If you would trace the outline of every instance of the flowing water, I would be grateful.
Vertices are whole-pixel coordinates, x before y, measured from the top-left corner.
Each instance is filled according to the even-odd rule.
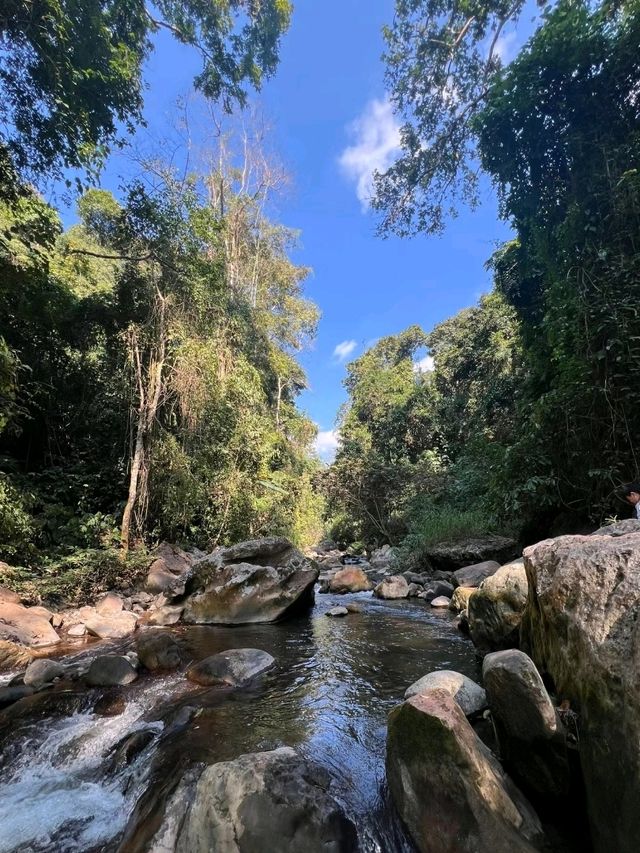
[[[97,853],[102,850],[129,853],[145,850],[156,833],[155,849],[162,850],[163,818],[182,779],[189,779],[189,768],[283,745],[291,746],[326,769],[332,780],[331,791],[358,828],[363,853],[404,853],[412,850],[388,802],[383,771],[387,712],[402,699],[406,686],[433,669],[455,669],[477,679],[479,672],[471,643],[458,633],[448,612],[435,611],[418,600],[382,601],[365,594],[339,597],[320,594],[310,615],[279,624],[237,627],[182,627],[172,631],[190,662],[232,647],[261,648],[275,656],[278,666],[248,690],[204,689],[186,681],[183,672],[144,677],[122,691],[127,703],[123,712],[107,718],[92,711],[102,691],[60,690],[30,697],[0,716],[0,853]],[[356,600],[362,612],[342,618],[325,618],[328,607]],[[137,731],[137,736],[122,749],[122,740]],[[100,652],[126,647],[100,644]],[[96,654],[96,645],[77,656]]]

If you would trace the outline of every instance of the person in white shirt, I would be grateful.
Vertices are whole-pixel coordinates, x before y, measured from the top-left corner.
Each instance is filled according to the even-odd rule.
[[[633,482],[626,485],[623,490],[623,495],[628,502],[633,505],[633,518],[640,519],[640,482]]]

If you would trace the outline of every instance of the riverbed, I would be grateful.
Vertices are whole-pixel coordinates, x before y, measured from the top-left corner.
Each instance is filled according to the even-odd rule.
[[[147,675],[117,692],[125,698],[124,710],[113,716],[101,716],[92,709],[105,690],[66,687],[33,698],[0,719],[0,853],[135,853],[161,837],[164,811],[180,781],[194,765],[231,759],[241,754],[288,745],[322,766],[331,778],[331,791],[357,826],[362,853],[408,853],[413,850],[388,803],[384,770],[386,716],[412,682],[434,669],[454,669],[478,680],[479,668],[472,644],[456,630],[453,615],[417,600],[383,601],[366,594],[341,596],[319,595],[310,614],[278,624],[233,627],[180,627],[168,630],[179,641],[187,664],[228,648],[252,647],[265,650],[275,657],[277,666],[248,690],[201,688],[186,681],[182,670],[166,675]],[[132,643],[98,643],[66,649],[80,659],[88,655],[127,649]],[[355,601],[361,611],[339,619],[324,615],[331,606]],[[130,733],[139,731],[140,752],[132,748],[124,757],[114,748]]]

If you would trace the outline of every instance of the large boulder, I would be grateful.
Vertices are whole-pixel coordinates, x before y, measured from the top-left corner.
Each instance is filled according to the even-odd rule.
[[[137,671],[126,657],[118,655],[101,655],[92,660],[86,677],[87,683],[92,686],[112,686],[129,684],[137,679]]]
[[[523,561],[519,560],[503,566],[491,576],[484,580],[468,601],[468,616],[470,633],[474,643],[481,653],[515,647],[519,645],[520,624],[527,600],[528,590],[527,576]]]
[[[409,585],[406,579],[401,575],[394,575],[381,581],[374,589],[374,596],[384,599],[400,599],[407,598],[409,593]]]
[[[272,622],[313,604],[313,588],[319,574],[315,564],[296,549],[285,539],[272,537],[238,544],[223,551],[222,560],[245,558],[252,561],[221,565],[217,560],[212,562],[205,558],[197,563],[192,584],[200,591],[193,592],[185,602],[182,621],[195,624],[236,624]]]
[[[566,536],[544,541],[525,550],[525,564],[530,586],[530,595],[522,627],[522,643],[541,671],[552,677],[559,699],[568,700],[572,709],[578,712],[579,753],[584,778],[594,850],[598,853],[636,853],[640,836],[640,669],[640,532],[635,532],[639,525],[622,522],[631,532],[617,532],[609,528],[590,536]]]
[[[487,699],[485,690],[468,677],[456,671],[438,670],[429,673],[415,682],[405,691],[404,698],[408,699],[415,695],[420,695],[426,693],[435,688],[439,688],[448,692],[460,706],[466,716],[476,715],[487,708]]]
[[[461,587],[456,588],[451,598],[449,608],[455,612],[461,612],[467,609],[469,600],[475,592],[475,588],[471,587]]]
[[[528,789],[546,798],[556,799],[569,794],[571,778],[564,727],[539,673],[532,659],[522,651],[511,649],[488,654],[483,660],[483,678],[502,760],[514,777]]]
[[[205,769],[198,781],[189,810],[183,821],[175,847],[175,853],[208,853],[213,850],[229,853],[260,853],[268,849],[269,853],[349,853],[357,849],[357,835],[354,827],[328,792],[328,779],[288,747],[272,751],[241,756],[234,760],[215,764]]]
[[[494,560],[490,560],[464,567],[453,572],[453,577],[455,586],[460,587],[465,587],[476,588],[488,577],[494,574],[500,568],[500,564]]]
[[[155,551],[155,558],[149,569],[146,582],[146,589],[153,593],[165,593],[169,599],[184,594],[187,583],[191,575],[193,558],[177,546],[166,543],[162,543]]]
[[[28,608],[19,603],[9,600],[0,600],[0,639],[32,647],[38,647],[50,645],[60,642],[60,638],[50,623],[48,618],[35,608]]]
[[[215,685],[240,686],[246,684],[258,675],[272,668],[276,660],[268,653],[258,649],[231,649],[206,658],[190,667],[187,673],[187,678],[196,683],[209,686]]]
[[[388,784],[395,804],[420,853],[485,853],[534,853],[542,842],[542,828],[529,803],[506,775],[495,758],[475,733],[459,705],[448,691],[436,688],[425,694],[413,696],[389,714],[386,764]]]
[[[433,569],[454,570],[486,561],[496,561],[501,564],[513,559],[518,555],[518,546],[514,539],[500,536],[490,535],[484,537],[464,539],[439,543],[426,548],[426,555]]]
[[[329,580],[328,587],[328,591],[332,593],[354,593],[372,590],[373,585],[363,570],[356,566],[349,566],[340,570]]]
[[[56,661],[44,658],[40,658],[32,661],[28,666],[24,674],[23,680],[25,685],[38,689],[48,684],[52,683],[55,679],[60,678],[64,675],[65,669],[63,665]]]
[[[102,615],[96,611],[95,615],[91,614],[85,619],[84,624],[87,632],[101,639],[123,639],[136,630],[137,626],[137,616],[133,613],[129,611],[124,611],[113,613],[110,615]]]

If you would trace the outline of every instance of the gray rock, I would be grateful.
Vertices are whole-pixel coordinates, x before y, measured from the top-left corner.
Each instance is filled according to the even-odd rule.
[[[454,594],[454,586],[444,581],[432,581],[425,589],[427,601],[430,601],[440,596],[445,596],[449,599]]]
[[[350,611],[345,607],[340,606],[336,606],[326,611],[325,615],[329,617],[340,617],[348,615]]]
[[[453,572],[453,581],[455,586],[462,587],[478,587],[482,581],[494,574],[500,567],[500,563],[490,560],[461,568]]]
[[[436,688],[425,694],[413,696],[389,714],[386,765],[389,788],[394,802],[417,848],[420,853],[463,853],[533,853],[542,843],[543,835],[540,823],[526,799],[506,775],[495,758],[475,733],[457,702],[447,691]]]
[[[590,535],[597,536],[613,536],[611,537],[625,536],[631,533],[640,533],[640,519],[626,519],[612,524],[603,526]]]
[[[409,583],[407,597],[411,598],[413,597],[417,597],[419,592],[423,590],[422,586],[415,583]]]
[[[139,660],[145,668],[151,671],[174,669],[179,666],[181,661],[180,648],[173,638],[165,632],[153,631],[145,631],[136,638],[136,649]]]
[[[409,584],[413,583],[418,585],[422,587],[427,583],[428,583],[428,579],[425,575],[421,575],[415,572],[410,571],[402,572],[402,576],[406,579]]]
[[[468,677],[458,672],[446,670],[432,671],[415,682],[405,691],[404,698],[408,699],[412,696],[427,693],[434,688],[440,688],[447,691],[460,706],[466,716],[471,716],[484,711],[487,707],[487,699],[485,690]]]
[[[126,685],[137,679],[137,671],[126,657],[118,655],[101,655],[92,660],[86,678],[88,684],[92,686],[107,686]]]
[[[256,649],[231,649],[206,658],[192,666],[187,672],[187,678],[191,681],[203,685],[227,685],[236,687],[244,685],[260,674],[272,668],[276,661],[269,653]]]
[[[378,584],[374,590],[374,595],[383,599],[400,599],[407,598],[409,589],[409,585],[404,577],[400,575],[396,575],[385,579]]]
[[[432,607],[437,608],[444,608],[448,609],[451,601],[448,597],[444,596],[438,596],[433,598],[430,603]]]
[[[502,567],[483,582],[468,602],[468,617],[471,636],[475,645],[481,653],[517,647],[519,643],[520,624],[527,601],[528,591],[528,583],[523,561],[519,560]]]
[[[24,675],[24,684],[38,689],[47,684],[52,683],[55,679],[63,676],[65,672],[65,667],[58,662],[44,658],[40,658],[32,661],[28,666]]]
[[[31,695],[36,691],[33,687],[26,685],[14,685],[10,686],[4,686],[0,687],[0,710],[5,708],[24,698],[25,698]]]
[[[530,790],[554,800],[569,794],[571,779],[564,728],[533,661],[520,650],[506,650],[488,654],[483,660],[483,677],[502,759],[514,777]]]
[[[494,560],[503,563],[514,558],[519,552],[517,543],[513,539],[499,536],[487,536],[478,538],[472,538],[440,543],[426,548],[426,555],[434,569],[448,570],[450,571],[489,560]]]
[[[216,764],[205,769],[197,784],[191,806],[183,822],[175,848],[175,853],[209,853],[214,850],[226,853],[297,853],[346,853],[357,850],[357,835],[354,827],[328,792],[329,779],[289,748],[281,748],[274,751],[241,756],[235,760]]]
[[[194,561],[193,557],[174,545],[163,543],[155,550],[155,558],[149,569],[146,582],[146,589],[151,593],[164,593],[170,600],[185,593],[186,586],[191,576]]]

